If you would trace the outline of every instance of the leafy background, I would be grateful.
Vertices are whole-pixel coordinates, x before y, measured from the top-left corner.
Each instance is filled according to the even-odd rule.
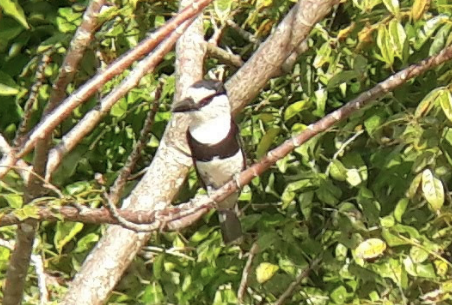
[[[247,238],[243,247],[223,247],[215,214],[211,212],[195,225],[181,232],[156,234],[130,267],[110,298],[110,304],[237,304],[237,292],[249,250],[255,240],[260,247],[251,267],[247,304],[274,302],[315,257],[323,260],[302,283],[288,304],[448,304],[452,298],[452,224],[451,196],[452,136],[452,70],[449,62],[406,83],[327,132],[309,141],[243,189],[240,204],[244,215],[242,221]],[[309,49],[299,57],[292,71],[273,79],[254,101],[238,116],[250,164],[255,162],[270,149],[408,65],[439,52],[452,42],[452,5],[446,0],[354,0],[342,2],[328,18],[316,25],[307,41]],[[44,52],[52,58],[43,71],[45,76],[36,101],[31,126],[38,122],[70,40],[81,20],[86,1],[22,1],[0,0],[0,132],[11,141],[22,118],[24,104],[35,81],[35,73]],[[53,181],[66,194],[92,207],[101,205],[101,187],[95,182],[94,175],[101,172],[111,184],[136,142],[159,78],[164,80],[163,97],[149,143],[139,163],[139,168],[145,168],[151,161],[170,116],[170,106],[174,89],[174,53],[169,53],[154,74],[144,77],[138,86],[118,102],[101,124],[66,157]],[[161,25],[177,11],[177,1],[127,1],[116,1],[101,13],[102,24],[91,47],[83,59],[78,74],[67,90],[69,94],[97,71],[134,46],[151,30]],[[88,253],[104,230],[104,226],[45,221],[40,227],[35,252],[43,257],[53,299],[56,305]],[[220,25],[231,19],[258,40],[264,40],[294,3],[281,0],[220,0],[205,11],[206,38],[214,32],[213,22]],[[18,215],[27,215],[27,207],[22,207],[22,181],[16,174],[10,173],[0,184],[0,205],[3,213],[14,209]],[[227,25],[218,44],[247,60],[258,46]],[[57,130],[55,142],[125,76],[112,80],[85,105],[80,107]],[[24,304],[38,304],[39,297],[35,272],[30,270]],[[199,191],[195,173],[191,173],[179,200],[188,199]],[[3,284],[10,251],[0,247],[0,277]],[[14,239],[14,227],[2,227],[1,239]],[[210,69],[220,64],[217,59],[207,58],[205,68]],[[226,79],[236,70],[226,67]],[[60,205],[65,203],[55,198],[50,204]],[[137,183],[131,180],[129,190]]]

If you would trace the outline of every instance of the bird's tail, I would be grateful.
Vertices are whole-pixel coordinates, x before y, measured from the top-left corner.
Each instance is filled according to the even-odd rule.
[[[234,209],[229,209],[227,210],[218,210],[219,215],[219,219],[223,240],[226,245],[233,244],[241,244],[243,237],[240,220],[239,220],[237,215]]]

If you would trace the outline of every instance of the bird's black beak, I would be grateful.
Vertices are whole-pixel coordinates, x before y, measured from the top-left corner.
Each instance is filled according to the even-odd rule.
[[[172,108],[172,112],[185,112],[194,111],[199,109],[199,107],[194,101],[192,98],[186,98],[186,99],[179,101],[174,104]]]

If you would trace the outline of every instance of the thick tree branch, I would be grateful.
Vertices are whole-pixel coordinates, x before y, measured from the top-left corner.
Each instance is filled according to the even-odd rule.
[[[236,74],[225,84],[235,113],[237,113],[254,98],[258,95],[259,91],[266,85],[271,78],[279,74],[283,65],[287,59],[301,44],[306,39],[314,25],[328,14],[334,4],[338,3],[338,0],[301,0],[292,8],[270,37],[264,42],[254,54]]]
[[[83,264],[82,268],[72,283],[62,304],[100,304],[105,303],[111,291],[137,253],[149,238],[150,234],[136,233],[117,226],[110,226],[106,232]],[[179,117],[171,120],[160,143],[159,147],[147,172],[130,196],[123,204],[123,208],[128,208],[136,210],[141,210],[145,209],[154,210],[165,208],[173,199],[183,182],[191,164],[191,160],[177,142],[184,142],[184,135],[187,124],[184,118]],[[198,17],[179,40],[176,49],[176,91],[174,99],[178,99],[183,92],[194,82],[202,78],[203,74],[204,40],[203,36],[202,17]],[[205,211],[198,211],[187,217],[194,221]]]

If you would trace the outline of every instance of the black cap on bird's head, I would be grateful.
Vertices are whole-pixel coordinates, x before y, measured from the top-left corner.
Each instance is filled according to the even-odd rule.
[[[214,97],[225,93],[226,91],[222,82],[215,80],[202,80],[195,83],[187,89],[184,99],[175,103],[172,108],[172,112],[185,112],[194,111],[198,110],[207,105],[211,102]]]

